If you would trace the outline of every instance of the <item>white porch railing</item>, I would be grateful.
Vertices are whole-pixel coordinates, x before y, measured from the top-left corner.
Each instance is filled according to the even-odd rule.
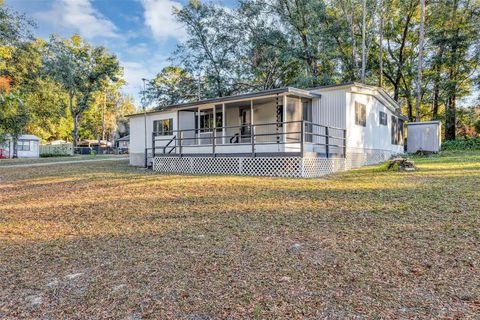
[[[168,136],[160,135],[156,132],[152,132],[152,157],[161,156],[188,156],[190,155],[215,156],[231,154],[256,157],[274,154],[299,155],[303,156],[307,152],[314,152],[322,157],[329,158],[333,156],[344,158],[346,153],[346,129],[325,126],[302,120],[274,123],[252,124],[204,129],[195,129],[173,130],[168,132]]]

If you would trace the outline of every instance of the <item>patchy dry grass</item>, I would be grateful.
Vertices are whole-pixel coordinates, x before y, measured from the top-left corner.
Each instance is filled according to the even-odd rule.
[[[0,167],[4,166],[15,165],[35,164],[57,162],[61,162],[83,160],[96,160],[116,158],[125,157],[125,155],[119,155],[121,156],[115,155],[76,155],[72,156],[49,157],[45,158],[28,158],[6,159],[0,159]]]
[[[451,153],[429,158],[417,158],[418,172],[383,172],[375,168],[367,168],[331,176],[325,179],[303,180],[268,178],[159,175],[118,162],[101,162],[32,168],[13,168],[0,170],[0,318],[170,318],[198,319],[219,318],[351,318],[356,316],[370,318],[476,318],[480,309],[480,152],[461,155]]]

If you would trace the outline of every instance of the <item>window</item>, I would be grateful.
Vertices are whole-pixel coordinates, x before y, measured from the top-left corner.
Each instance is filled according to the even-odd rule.
[[[380,111],[379,113],[380,125],[388,126],[387,125],[387,113]]]
[[[173,119],[163,119],[161,120],[157,120],[153,121],[153,130],[156,134],[160,136],[171,135],[173,134]]]
[[[283,127],[283,105],[278,105],[277,103],[276,108],[276,118],[277,128]]]
[[[396,117],[392,115],[391,118],[391,144],[395,144],[394,145],[398,144],[398,138],[396,133],[398,129],[398,122]]]
[[[403,145],[404,141],[404,121],[392,115],[391,118],[392,125],[391,130],[391,143],[395,145]]]
[[[358,125],[366,127],[366,105],[356,102],[355,103],[355,124]]]
[[[214,109],[204,109],[206,110],[201,110],[199,114],[197,112],[195,113],[196,119],[199,115],[200,119],[200,132],[211,132],[214,127],[216,127],[218,132],[222,130],[221,128],[223,125],[223,115],[222,111],[216,111],[216,115],[214,119],[213,110]],[[196,125],[197,127],[197,122]]]
[[[18,141],[17,150],[20,151],[29,151],[31,150],[30,143],[32,141],[28,140],[20,140]]]

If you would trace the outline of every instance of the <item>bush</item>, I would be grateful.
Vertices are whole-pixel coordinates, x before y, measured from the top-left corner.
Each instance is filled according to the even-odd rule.
[[[51,153],[43,153],[45,154],[40,154],[40,157],[43,158],[60,157],[67,157],[71,155]]]
[[[66,144],[50,145],[41,145],[40,148],[40,156],[43,157],[60,156],[64,156],[73,155],[73,146],[70,142]]]
[[[444,141],[442,145],[442,149],[443,151],[450,150],[480,150],[480,138],[467,138],[469,139],[464,139],[450,140]]]

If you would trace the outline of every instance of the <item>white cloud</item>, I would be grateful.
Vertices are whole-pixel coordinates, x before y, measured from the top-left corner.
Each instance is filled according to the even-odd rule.
[[[56,0],[53,4],[50,10],[42,12],[36,14],[36,17],[44,21],[57,24],[58,27],[69,29],[79,33],[83,37],[90,39],[98,37],[113,38],[121,37],[117,32],[117,28],[112,21],[111,21],[94,8],[90,0]]]
[[[129,47],[125,48],[125,52],[131,55],[136,56],[138,57],[143,56],[148,53],[150,49],[147,43],[138,43],[133,45],[129,45],[127,46]]]
[[[167,65],[167,60],[163,57],[158,55],[154,55],[148,59],[141,62],[128,60],[121,60],[120,63],[124,69],[124,78],[127,83],[123,88],[123,92],[130,95],[134,97],[138,105],[140,101],[139,93],[143,88],[142,78],[150,79],[154,78],[157,73],[161,71],[161,69]]]
[[[124,69],[124,78],[127,83],[123,89],[124,92],[137,98],[139,93],[142,89],[142,78],[148,78],[149,74],[147,69],[144,64],[134,61],[120,61],[120,63]]]
[[[168,0],[142,0],[142,4],[144,9],[144,23],[149,28],[156,39],[160,41],[164,41],[170,38],[177,39],[182,39],[187,35],[182,25],[177,22],[173,14],[173,8],[181,8],[182,6],[179,2]]]

